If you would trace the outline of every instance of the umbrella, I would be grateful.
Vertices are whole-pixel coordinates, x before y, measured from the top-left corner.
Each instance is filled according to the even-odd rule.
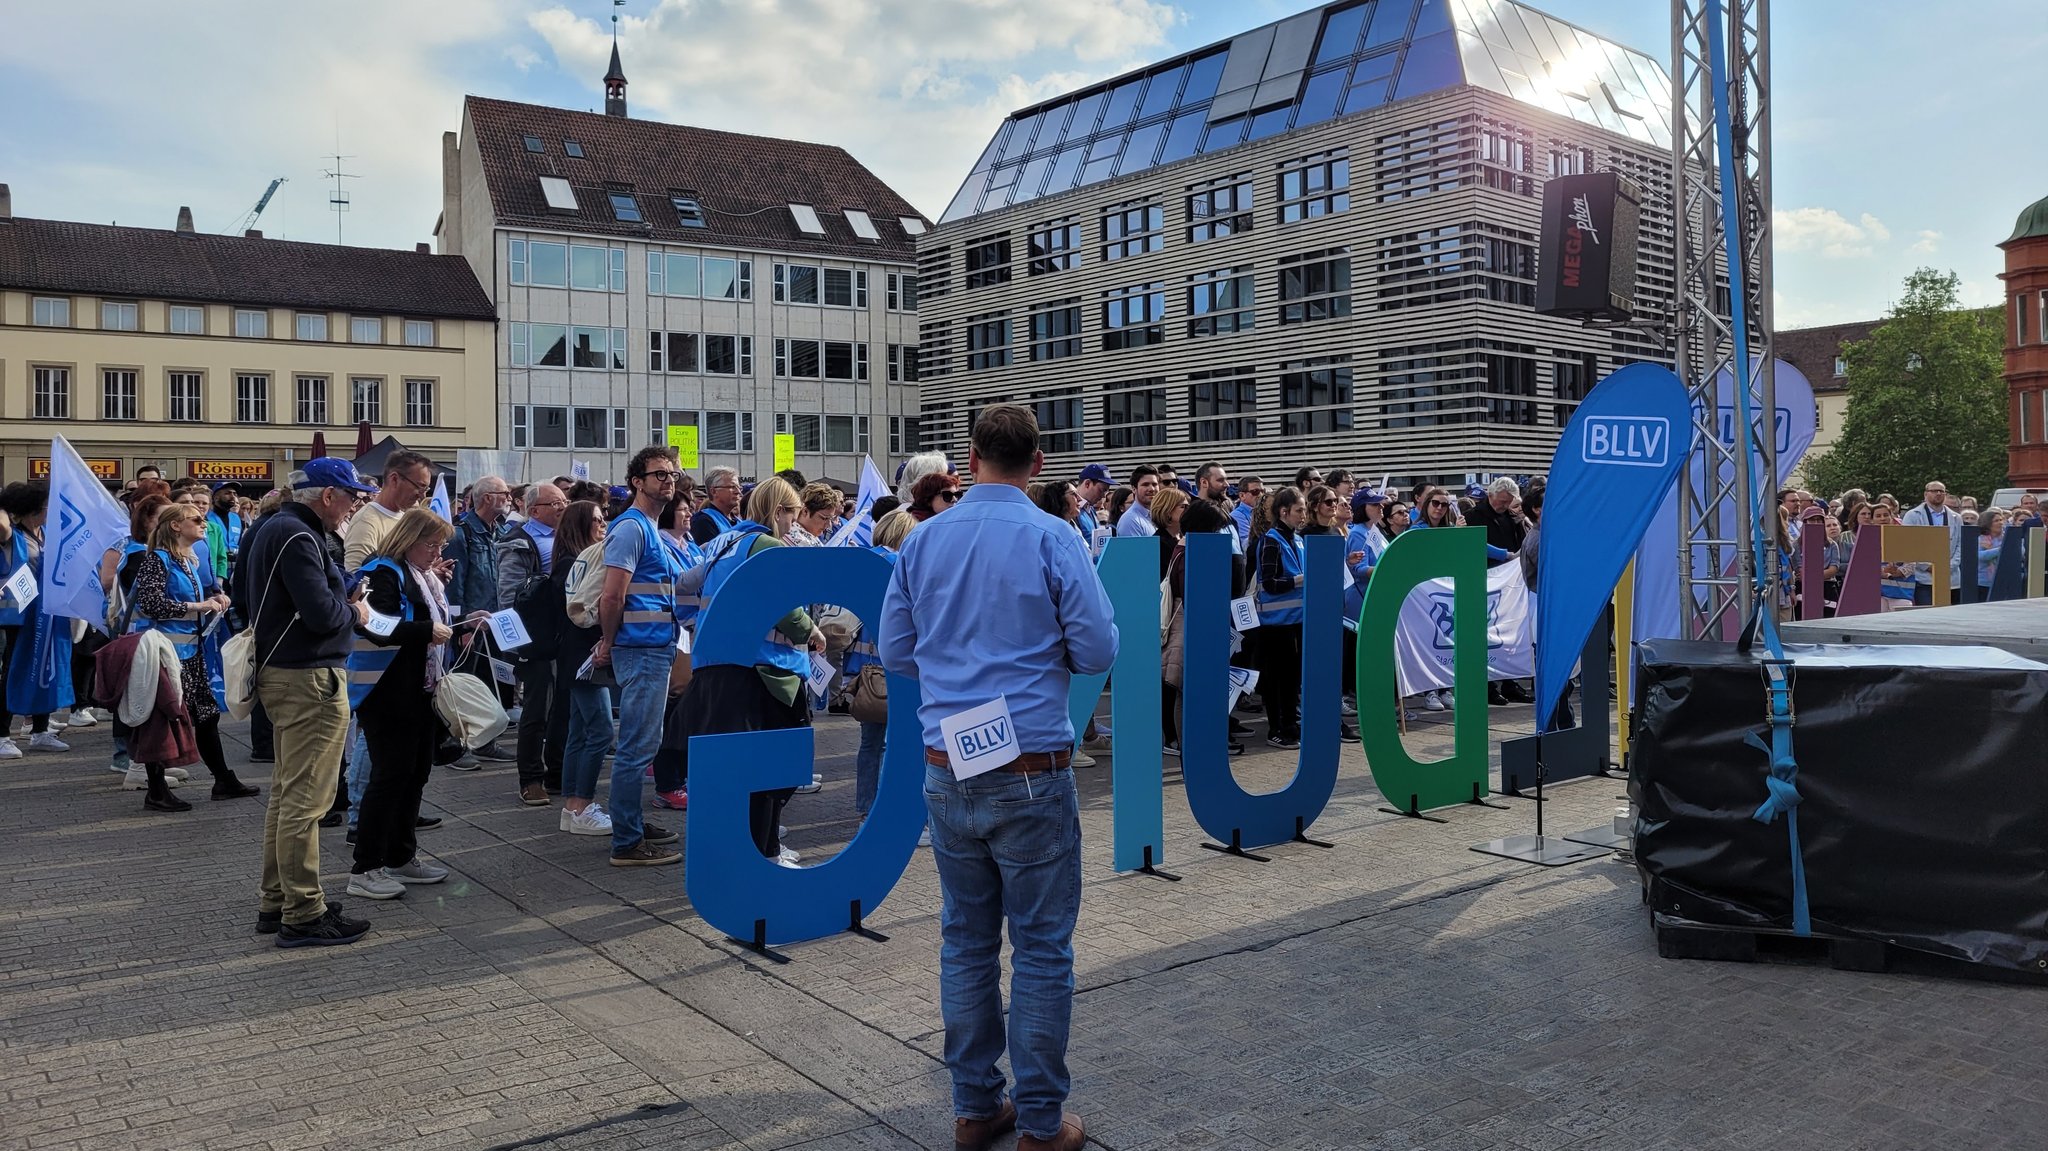
[[[355,457],[359,458],[369,453],[372,449],[374,442],[372,437],[371,424],[367,421],[360,421],[357,428],[358,434],[355,453]]]
[[[316,431],[313,437],[311,452],[311,458],[324,458],[327,454],[324,432]]]

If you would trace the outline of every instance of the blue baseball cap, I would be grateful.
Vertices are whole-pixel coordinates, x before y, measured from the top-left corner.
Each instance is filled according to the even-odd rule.
[[[1093,481],[1114,485],[1112,474],[1106,465],[1097,464],[1090,464],[1082,468],[1076,482]]]
[[[1486,487],[1479,484],[1475,483],[1467,486],[1464,493],[1467,497],[1475,499],[1486,499],[1488,494]]]
[[[305,490],[317,488],[339,488],[361,494],[374,494],[379,488],[360,477],[351,462],[337,457],[326,456],[309,460],[293,483],[293,490]]]
[[[1384,504],[1387,500],[1386,496],[1376,488],[1364,487],[1355,492],[1351,502],[1352,510],[1354,515],[1360,515],[1367,506]]]
[[[629,487],[622,485],[613,485],[608,487],[607,491],[609,496],[614,499],[629,499],[632,493]]]

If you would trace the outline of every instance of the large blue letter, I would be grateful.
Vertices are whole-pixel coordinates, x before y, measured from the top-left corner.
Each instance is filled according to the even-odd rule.
[[[833,858],[810,868],[787,869],[760,855],[748,832],[748,797],[754,793],[808,784],[813,771],[814,733],[809,728],[693,737],[690,742],[690,804],[687,817],[686,891],[696,911],[715,928],[738,939],[786,944],[847,930],[855,914],[872,915],[907,867],[926,817],[922,796],[923,742],[916,714],[919,701],[918,683],[892,674],[888,678],[890,711],[884,760],[876,802],[850,844]],[[823,601],[841,605],[875,629],[891,569],[883,558],[863,548],[772,548],[746,561],[741,577],[728,580],[700,618],[695,647],[696,665],[753,665],[764,635],[795,606]]]
[[[1109,597],[1120,640],[1111,683],[1113,733],[1113,867],[1121,872],[1163,863],[1161,684],[1159,597],[1159,539],[1155,537],[1111,538],[1098,562],[1097,573]],[[1074,676],[1070,694],[1070,714],[1077,734],[1083,730],[1109,676]]]

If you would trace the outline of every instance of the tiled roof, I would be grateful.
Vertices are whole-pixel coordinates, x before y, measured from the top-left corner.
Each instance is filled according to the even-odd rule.
[[[1846,380],[1835,375],[1834,362],[1844,344],[1866,339],[1882,321],[1871,320],[1809,328],[1777,331],[1773,336],[1773,352],[1776,357],[1790,362],[1804,374],[1816,393],[1839,391],[1846,387]]]
[[[494,307],[463,257],[394,250],[28,218],[0,219],[0,287],[34,291],[461,319],[495,319]]]
[[[462,146],[478,148],[499,225],[693,244],[721,244],[867,260],[915,262],[915,242],[897,220],[905,216],[930,224],[916,209],[842,148],[471,96],[465,101],[470,137]],[[575,192],[576,212],[551,211],[539,181],[543,175],[564,178]],[[705,227],[681,226],[671,195],[693,196],[704,208]],[[637,201],[644,223],[617,220],[607,194],[628,190]],[[811,205],[826,231],[822,236],[799,231],[789,204]],[[847,208],[869,214],[879,240],[860,240],[844,213]],[[544,150],[529,152],[522,137],[535,136]],[[583,158],[566,155],[567,140],[581,145]]]

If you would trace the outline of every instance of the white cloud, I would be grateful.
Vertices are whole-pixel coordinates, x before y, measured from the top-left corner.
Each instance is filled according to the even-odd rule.
[[[1880,220],[1866,211],[1857,222],[1851,222],[1833,209],[1813,207],[1774,210],[1771,218],[1776,248],[1789,252],[1816,252],[1828,258],[1841,259],[1870,256],[1876,246],[1890,240],[1890,232]]]
[[[1910,246],[1909,251],[1918,254],[1932,254],[1937,251],[1943,234],[1937,230],[1921,230],[1915,243]]]

